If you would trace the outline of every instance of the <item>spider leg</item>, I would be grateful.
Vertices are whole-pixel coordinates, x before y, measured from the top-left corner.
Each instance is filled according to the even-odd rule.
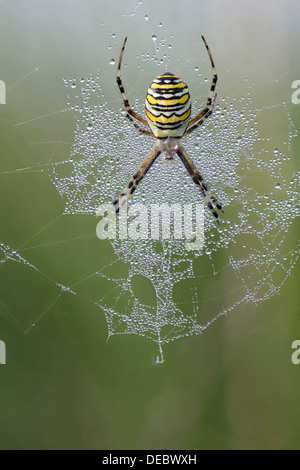
[[[217,224],[219,224],[219,219],[218,214],[215,209],[216,207],[219,211],[224,212],[221,205],[220,205],[215,197],[208,188],[205,183],[201,175],[197,169],[193,162],[186,152],[182,146],[180,146],[177,151],[177,154],[182,161],[185,167],[192,178],[194,182],[200,189],[206,203],[216,220]],[[215,207],[214,209],[213,204]]]
[[[116,206],[116,213],[118,213],[121,208],[127,201],[131,196],[139,184],[151,167],[155,161],[161,153],[161,152],[156,145],[154,148],[142,164],[134,175],[130,180],[127,187],[123,191],[121,194],[112,201],[112,204]]]
[[[147,127],[149,127],[148,122],[137,114],[136,112],[132,110],[129,104],[129,102],[124,89],[121,78],[121,65],[124,51],[127,39],[127,37],[126,37],[123,44],[120,55],[118,67],[116,80],[122,96],[125,108],[126,116],[132,123],[138,131],[144,134],[150,135],[152,136],[153,135],[151,131],[142,128],[133,120],[135,119],[139,121],[145,125]]]
[[[213,108],[216,97],[216,94],[214,93],[217,81],[217,75],[212,55],[204,37],[202,35],[202,39],[207,50],[210,60],[212,68],[213,73],[213,77],[210,91],[206,106],[198,115],[189,122],[187,130],[185,134],[187,134],[191,132],[201,125],[212,113]],[[201,124],[196,122],[201,120]]]
[[[211,106],[208,112],[195,124],[186,131],[184,135],[190,134],[192,132],[197,128],[202,125],[207,118],[211,115],[213,111],[216,98],[217,94],[215,94],[212,101]]]

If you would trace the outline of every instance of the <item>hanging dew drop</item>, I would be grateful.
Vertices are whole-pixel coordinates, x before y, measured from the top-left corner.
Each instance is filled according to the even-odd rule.
[[[111,60],[110,58],[109,64],[111,65],[115,65],[116,62],[114,58],[112,58]]]

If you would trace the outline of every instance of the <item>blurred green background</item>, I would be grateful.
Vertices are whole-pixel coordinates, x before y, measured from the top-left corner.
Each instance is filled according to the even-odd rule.
[[[152,35],[163,29],[174,35],[173,50],[178,50],[178,57],[198,57],[199,35],[206,37],[213,52],[220,79],[219,93],[232,95],[245,77],[255,84],[257,107],[291,100],[291,82],[300,79],[299,51],[300,6],[296,0],[217,0],[213,2],[186,0],[105,1],[53,0],[3,0],[0,4],[0,79],[6,82],[6,105],[0,105],[0,131],[1,147],[0,170],[0,242],[13,249],[38,270],[17,260],[0,264],[0,339],[6,342],[8,364],[0,366],[0,449],[232,449],[254,448],[283,449],[300,448],[300,367],[291,362],[291,343],[300,337],[299,301],[299,265],[276,296],[257,306],[249,304],[216,322],[201,337],[192,337],[170,343],[165,349],[165,364],[155,367],[155,345],[146,339],[127,335],[113,337],[107,342],[107,327],[104,314],[83,296],[62,292],[57,284],[73,285],[113,260],[115,256],[109,243],[100,243],[95,234],[95,218],[90,216],[63,216],[64,204],[43,168],[50,161],[63,161],[70,154],[76,124],[72,113],[66,112],[67,94],[62,78],[86,77],[100,66],[105,100],[117,110],[122,105],[115,84],[115,66],[108,65],[111,58],[117,58],[122,39],[130,32],[132,52],[126,61],[133,66],[137,52],[148,50]],[[281,129],[274,111],[274,129],[271,122],[266,123],[267,133],[284,139],[286,124]],[[299,128],[300,106],[289,104],[289,111],[295,125]],[[292,149],[293,165],[298,168],[299,139],[294,139]],[[279,79],[278,96],[268,96],[268,84]],[[298,238],[299,226],[294,225],[289,239],[292,247]],[[137,97],[144,94],[144,83],[139,79],[135,91]],[[131,67],[128,77],[140,72]]]

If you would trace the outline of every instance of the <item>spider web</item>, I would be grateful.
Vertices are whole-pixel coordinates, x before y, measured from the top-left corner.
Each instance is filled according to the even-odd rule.
[[[130,240],[98,241],[103,244],[112,244],[114,259],[88,276],[99,285],[99,296],[91,302],[105,314],[108,328],[108,336],[128,334],[139,335],[156,343],[158,352],[156,362],[164,362],[164,345],[183,337],[200,334],[218,319],[249,303],[256,304],[266,301],[279,292],[282,286],[289,277],[299,257],[299,248],[292,231],[293,220],[299,216],[299,172],[294,169],[291,157],[293,141],[298,134],[290,114],[291,102],[280,100],[262,105],[258,99],[259,85],[244,77],[243,85],[233,94],[219,95],[213,116],[196,132],[183,139],[184,146],[225,209],[221,224],[217,228],[209,210],[205,209],[205,243],[202,250],[188,252],[181,241],[171,239],[161,242],[150,240]],[[113,88],[117,103],[106,98],[106,82],[109,70],[111,76],[115,76],[116,60],[112,58],[109,65],[105,65],[89,77],[62,79],[68,95],[66,108],[61,111],[74,115],[76,123],[71,154],[61,160],[13,171],[41,172],[47,175],[64,202],[63,218],[78,215],[94,215],[98,206],[111,200],[125,187],[133,173],[154,145],[154,139],[139,135],[125,118],[117,88]],[[133,201],[148,204],[178,202],[179,194],[182,203],[199,201],[199,193],[179,161],[166,165],[160,158],[135,193]],[[58,281],[27,259],[21,246],[17,249],[0,242],[0,264],[17,263],[44,278],[54,288],[51,302],[25,327],[13,315],[13,319],[23,331],[29,331],[48,313],[59,298],[67,293],[81,298],[85,296],[84,287],[86,276],[73,285]],[[166,70],[175,65],[172,50],[173,35],[152,24],[155,53],[141,52],[137,58],[137,70],[150,76],[149,70]],[[194,59],[181,58],[189,74],[195,109],[201,109],[210,85],[209,80],[202,76]],[[153,289],[153,303],[144,302],[142,293],[134,284],[143,280]],[[264,123],[274,118],[274,112],[279,117],[281,134],[266,131]],[[140,14],[142,2],[138,2],[131,15],[148,24],[151,20],[147,14]],[[119,51],[123,37],[110,31],[110,39]],[[206,52],[203,48],[199,65],[207,63],[206,74],[210,76]],[[143,99],[133,102],[131,97],[133,107],[143,115]],[[279,82],[273,81],[269,95],[277,96]],[[209,280],[212,289],[204,293],[202,285]],[[127,46],[123,75],[127,73],[126,60],[130,52]]]
[[[248,302],[256,304],[265,301],[278,292],[291,273],[299,254],[299,245],[286,252],[286,243],[293,220],[299,215],[298,174],[292,171],[287,178],[292,140],[297,134],[285,102],[259,108],[254,108],[252,94],[254,84],[245,84],[242,96],[219,96],[213,120],[196,133],[186,138],[184,144],[191,156],[205,172],[205,178],[213,188],[218,188],[218,197],[226,209],[220,228],[216,227],[208,212],[205,221],[205,244],[202,250],[188,253],[180,242],[171,240],[159,244],[151,240],[119,240],[111,242],[118,260],[129,268],[126,275],[118,279],[104,271],[94,275],[108,280],[115,286],[113,295],[105,295],[97,302],[106,314],[109,336],[120,334],[137,334],[157,342],[159,353],[156,361],[163,361],[163,345],[181,337],[202,333],[212,322]],[[69,174],[60,178],[60,169],[68,162],[60,162],[52,164],[49,174],[65,203],[65,214],[94,214],[99,204],[112,200],[125,186],[141,160],[153,145],[153,140],[133,134],[131,126],[124,118],[124,111],[117,112],[104,102],[101,86],[101,69],[98,74],[78,83],[73,80],[65,81],[70,93],[70,108],[78,118]],[[161,158],[135,193],[134,201],[148,204],[166,201],[170,204],[177,202],[179,193],[183,202],[192,201],[197,202],[199,195],[178,162],[166,166]],[[212,275],[216,284],[228,271],[235,287],[234,301],[227,306],[225,292],[221,296],[222,301],[214,302],[210,299],[199,300],[201,294],[201,280]],[[280,147],[276,147],[271,136],[260,133],[261,122],[269,119],[275,111],[286,126],[286,136]],[[152,306],[144,304],[132,287],[133,276],[142,276],[150,281],[155,291],[156,304]],[[176,286],[189,279],[191,300],[184,310],[182,301],[174,301]],[[202,258],[210,259],[209,271],[201,272]],[[161,54],[164,59],[156,61],[168,68],[168,56]],[[242,255],[233,253],[236,246],[243,246]],[[142,113],[143,103],[136,100],[135,107]],[[71,93],[80,87],[80,93]],[[222,252],[221,261],[217,255]]]

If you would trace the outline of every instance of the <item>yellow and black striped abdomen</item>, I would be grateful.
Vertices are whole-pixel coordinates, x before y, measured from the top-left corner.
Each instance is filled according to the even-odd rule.
[[[147,119],[152,132],[156,138],[166,138],[170,136],[177,138],[182,137],[186,129],[190,119],[191,109],[191,104],[189,92],[187,85],[176,76],[170,73],[166,73],[157,77],[153,82],[148,90],[145,107]]]

